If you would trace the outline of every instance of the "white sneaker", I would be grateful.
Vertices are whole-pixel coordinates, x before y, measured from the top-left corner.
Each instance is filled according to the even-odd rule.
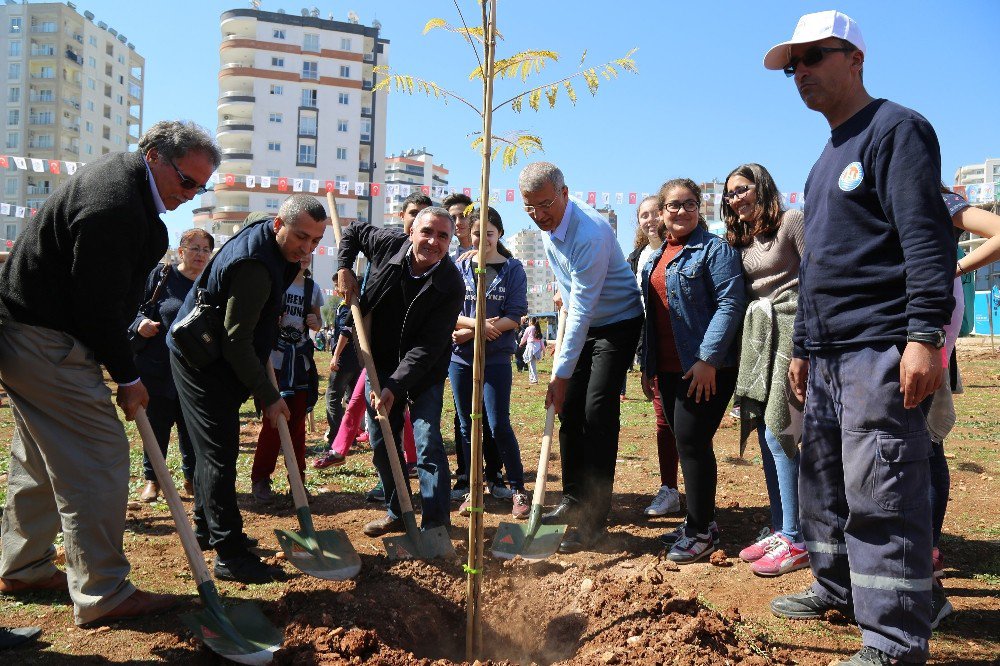
[[[661,487],[649,506],[644,511],[645,515],[650,516],[661,516],[679,511],[680,507],[679,493],[677,489],[666,486]]]
[[[488,487],[490,493],[494,498],[502,500],[511,500],[514,495],[514,491],[506,486],[494,483],[490,483]]]

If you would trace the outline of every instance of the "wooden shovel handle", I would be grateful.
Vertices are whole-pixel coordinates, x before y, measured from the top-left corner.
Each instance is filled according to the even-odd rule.
[[[278,421],[277,427],[287,474],[295,508],[299,509],[308,506],[308,500],[302,480],[289,430],[287,419],[283,415]],[[274,368],[270,359],[267,360],[267,372],[275,389],[279,388]]]
[[[534,489],[533,504],[543,506],[547,479],[547,471],[551,448],[555,417],[554,404],[547,407],[545,426],[542,438],[540,456]],[[566,313],[565,309],[559,309],[555,353],[553,357],[553,368],[550,378],[555,379],[555,360],[560,350],[565,329]]]
[[[135,419],[143,444],[143,448],[153,468],[161,489],[168,505],[190,567],[198,586],[213,580],[210,575],[193,530],[188,520],[186,513],[150,424],[144,408],[139,407],[135,415]]]

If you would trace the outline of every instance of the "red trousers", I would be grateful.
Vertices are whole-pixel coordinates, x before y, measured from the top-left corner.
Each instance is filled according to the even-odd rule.
[[[251,473],[251,481],[256,482],[271,477],[275,470],[277,459],[281,452],[281,444],[278,430],[271,425],[269,419],[264,418],[258,440]],[[307,391],[296,391],[293,396],[285,399],[287,405],[291,413],[291,417],[288,424],[297,463],[301,477],[305,480],[305,448],[307,405]]]

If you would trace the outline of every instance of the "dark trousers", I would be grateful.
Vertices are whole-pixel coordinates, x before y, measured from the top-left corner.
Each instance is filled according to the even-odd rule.
[[[674,435],[663,408],[662,398],[658,386],[658,381],[654,381],[653,386],[654,397],[652,402],[656,419],[656,427],[657,449],[660,474],[660,485],[675,489],[678,487],[678,472],[679,458]]]
[[[528,369],[528,364],[524,361],[523,357],[525,349],[525,345],[519,345],[516,350],[514,356],[516,367],[518,372],[522,372]],[[520,334],[517,338],[520,339]]]
[[[237,504],[236,487],[236,463],[239,451],[240,408],[248,395],[234,390],[232,383],[225,381],[211,371],[192,369],[172,353],[171,364],[182,412],[196,454],[194,523],[197,536],[207,538],[221,560],[233,559],[247,552],[243,540],[243,521]]]
[[[341,369],[330,374],[328,385],[325,396],[326,414],[328,423],[327,444],[332,445],[335,440],[344,415],[344,398],[350,398],[361,372],[361,366],[356,362],[348,364],[341,358]]]
[[[498,448],[495,441],[488,415],[483,414],[483,434],[484,480],[489,483],[504,485],[503,474],[503,465]],[[456,452],[456,476],[455,489],[469,487],[469,475],[468,460],[462,443],[463,439],[460,419],[457,410],[454,419],[454,440]]]
[[[181,454],[183,476],[186,481],[193,481],[196,461],[194,450],[185,423],[178,398],[159,395],[150,395],[148,406],[146,410],[148,419],[162,454],[166,459],[171,428],[176,424],[178,439],[178,447]],[[144,478],[148,481],[158,481],[148,458],[144,452],[143,459]]]
[[[801,525],[815,579],[812,590],[827,602],[852,607],[865,644],[888,653],[893,658],[922,663],[927,659],[930,628],[932,577],[932,517],[929,497],[931,442],[922,408],[904,408],[899,381],[900,349],[892,343],[876,346],[810,355],[799,481]]]
[[[579,510],[577,523],[581,529],[595,531],[603,528],[611,507],[612,492],[619,441],[621,404],[619,394],[621,384],[634,356],[642,324],[642,316],[604,326],[590,328],[575,369],[568,383],[560,419],[559,437],[564,499],[577,503]]]
[[[657,384],[667,422],[673,432],[684,478],[687,509],[687,534],[708,534],[710,523],[715,520],[715,506],[717,482],[717,464],[713,446],[713,439],[735,390],[738,368],[719,368],[716,373],[716,395],[696,403],[694,397],[686,396],[692,380],[682,380],[682,373],[662,373],[657,376]]]

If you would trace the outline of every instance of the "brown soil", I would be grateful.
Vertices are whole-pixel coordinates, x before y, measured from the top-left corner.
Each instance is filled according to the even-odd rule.
[[[480,664],[596,665],[615,664],[827,664],[859,649],[858,630],[841,616],[813,622],[792,622],[772,617],[766,604],[774,595],[802,590],[811,582],[808,569],[772,579],[756,578],[734,555],[770,521],[758,453],[752,448],[739,460],[736,423],[727,418],[715,442],[719,460],[718,520],[724,553],[705,562],[680,567],[666,560],[656,537],[677,525],[682,515],[648,519],[641,514],[658,484],[650,404],[640,401],[637,376],[631,375],[626,401],[610,531],[594,552],[555,556],[537,564],[498,561],[489,556],[489,540],[500,522],[509,522],[509,503],[486,499],[486,560],[482,586],[483,647]],[[318,529],[344,528],[362,557],[363,569],[353,581],[331,582],[307,577],[276,556],[273,528],[295,528],[293,508],[284,496],[271,507],[258,507],[249,496],[248,479],[240,478],[240,500],[248,533],[261,539],[262,552],[289,572],[289,581],[260,587],[220,582],[220,592],[229,600],[255,600],[285,636],[275,664],[445,665],[464,661],[467,520],[455,513],[452,537],[460,556],[452,560],[389,562],[380,541],[363,536],[361,526],[382,513],[355,489],[374,480],[353,478],[355,491],[344,490],[351,476],[311,472],[313,494],[312,511]],[[957,612],[933,635],[932,664],[1000,664],[1000,534],[993,507],[1000,464],[997,405],[1000,358],[988,345],[961,349],[967,393],[959,398],[960,424],[948,446],[952,472],[952,496],[942,544],[948,575],[944,583]],[[101,663],[105,662],[211,664],[222,661],[192,637],[176,614],[94,630],[75,629],[66,596],[37,594],[16,601],[0,596],[0,623],[15,626],[34,624],[44,628],[40,649],[13,652],[3,662],[23,664]],[[130,505],[125,548],[133,567],[132,579],[145,590],[193,594],[194,587],[165,505]],[[525,375],[514,375],[522,411],[515,419],[528,478],[533,480],[541,426],[541,386],[528,386]],[[252,457],[257,425],[248,420],[243,432],[244,458]],[[551,464],[548,503],[558,501],[559,460]],[[11,429],[9,409],[0,410],[0,447],[6,447]],[[364,449],[351,456],[349,466],[371,460]],[[361,463],[355,475],[368,474]],[[132,487],[142,489],[137,475]]]

